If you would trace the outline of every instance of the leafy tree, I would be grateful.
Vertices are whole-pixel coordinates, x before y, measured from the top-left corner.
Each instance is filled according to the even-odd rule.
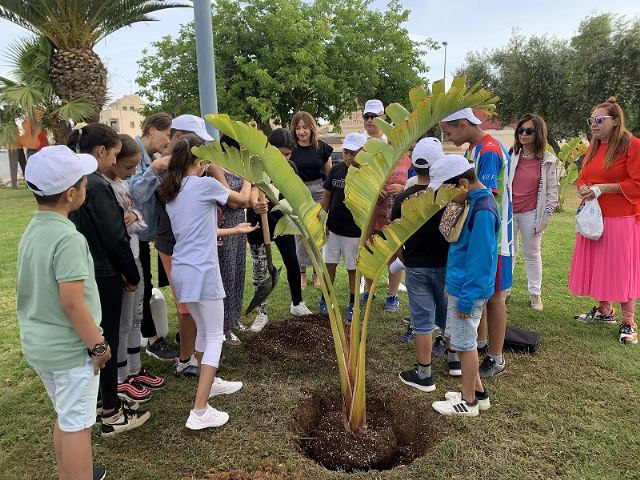
[[[207,120],[222,132],[238,141],[243,150],[233,148],[224,150],[218,141],[192,150],[201,160],[214,162],[255,184],[285,215],[276,226],[274,234],[294,234],[300,236],[320,277],[322,292],[327,301],[329,318],[336,354],[344,406],[343,411],[345,428],[356,433],[366,426],[366,346],[373,295],[369,296],[362,316],[360,311],[359,292],[357,288],[349,336],[343,323],[334,288],[320,251],[326,239],[324,225],[326,215],[276,147],[268,144],[264,133],[244,123],[232,120],[227,114],[207,115]],[[400,246],[430,218],[461,191],[455,188],[442,188],[437,193],[429,189],[406,200],[402,206],[402,218],[393,222],[371,240],[367,238],[367,227],[373,214],[378,197],[388,176],[412,143],[446,116],[462,108],[469,107],[492,109],[495,99],[490,91],[484,90],[477,85],[469,89],[465,88],[465,77],[454,78],[450,89],[445,94],[443,81],[435,82],[431,97],[423,86],[411,90],[409,97],[413,111],[409,111],[397,103],[390,104],[385,111],[395,126],[376,118],[376,123],[388,137],[390,144],[376,139],[370,139],[356,158],[357,166],[350,166],[346,179],[345,202],[362,232],[359,242],[359,256],[356,269],[356,279],[362,274],[372,279],[374,291],[390,260]]]
[[[257,0],[250,2],[235,0],[216,0],[213,6],[213,20],[219,109],[247,121],[254,121],[263,131],[269,131],[271,122],[286,125],[294,112],[302,109],[338,124],[342,117],[357,108],[358,102],[375,97],[389,103],[403,97],[410,87],[423,82],[419,76],[428,67],[419,59],[425,48],[437,48],[432,41],[420,42],[412,41],[403,25],[410,13],[402,8],[398,0],[391,0],[384,12],[369,10],[371,0],[316,0],[312,3],[296,0]],[[182,27],[176,40],[166,37],[152,45],[157,51],[152,55],[148,50],[139,64],[140,69],[137,81],[141,88],[138,94],[150,101],[146,113],[164,110],[175,114],[198,111],[194,28],[191,24]]]
[[[526,112],[534,112],[543,116],[549,125],[550,142],[557,152],[559,140],[586,133],[587,127],[585,121],[591,107],[614,94],[625,110],[629,127],[633,132],[640,133],[640,84],[637,79],[640,68],[640,19],[630,21],[610,14],[604,14],[585,19],[580,25],[577,33],[569,41],[533,36],[527,39],[515,30],[507,46],[492,51],[472,52],[467,55],[466,64],[458,71],[467,75],[470,81],[483,80],[483,85],[494,90],[501,99],[497,116],[505,123],[513,122]]]
[[[91,99],[93,109],[89,120],[98,121],[100,111],[106,100],[107,82],[107,71],[99,57],[93,50],[96,43],[115,31],[138,22],[154,21],[151,13],[164,9],[188,5],[162,0],[67,0],[63,1],[41,0],[0,0],[0,17],[8,20],[48,39],[54,47],[50,62],[50,76],[55,92],[59,98],[69,101],[84,97]]]
[[[41,126],[52,131],[56,143],[64,143],[68,126],[70,120],[77,122],[85,119],[91,114],[92,106],[87,98],[78,98],[71,101],[62,100],[56,96],[49,75],[49,62],[51,57],[52,45],[45,37],[31,37],[18,41],[9,47],[7,56],[12,67],[11,78],[0,77],[0,98],[5,105],[0,123],[7,139],[11,139],[17,131],[16,121],[20,119],[28,119],[34,127]],[[16,138],[10,143],[4,143],[14,145]]]

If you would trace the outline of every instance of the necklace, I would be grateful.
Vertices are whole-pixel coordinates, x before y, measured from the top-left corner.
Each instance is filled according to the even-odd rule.
[[[534,152],[533,151],[529,152],[526,152],[523,147],[522,152],[522,156],[525,157],[530,158],[534,156]]]

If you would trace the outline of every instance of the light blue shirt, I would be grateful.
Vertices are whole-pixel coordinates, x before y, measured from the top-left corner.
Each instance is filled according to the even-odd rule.
[[[140,137],[136,137],[135,140],[142,154],[141,160],[136,167],[136,172],[128,181],[130,194],[135,204],[140,206],[142,211],[143,217],[147,224],[147,229],[143,231],[139,232],[138,236],[141,241],[152,241],[156,238],[158,219],[158,215],[156,202],[155,191],[160,184],[161,178],[155,174],[152,168],[150,167],[152,160],[146,151]]]

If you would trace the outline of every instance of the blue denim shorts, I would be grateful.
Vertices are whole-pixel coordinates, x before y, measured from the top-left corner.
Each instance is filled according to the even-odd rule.
[[[471,318],[463,319],[456,315],[458,298],[449,294],[448,297],[446,336],[450,339],[450,349],[454,351],[463,351],[461,352],[471,351],[477,348],[477,331],[484,306],[488,299],[480,299],[475,301],[471,310]]]
[[[443,333],[446,325],[447,302],[444,294],[446,267],[438,268],[419,268],[407,267],[405,271],[405,281],[408,295],[412,326],[414,334],[421,335],[431,334],[436,324]]]
[[[65,432],[77,432],[89,428],[95,423],[96,415],[96,403],[99,385],[99,375],[94,374],[92,358],[87,355],[85,365],[66,370],[52,372],[42,371],[37,372],[45,386],[48,395],[51,400],[57,414],[59,429]]]

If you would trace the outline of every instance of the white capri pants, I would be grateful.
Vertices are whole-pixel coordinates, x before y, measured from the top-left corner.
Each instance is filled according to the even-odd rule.
[[[195,345],[195,351],[203,353],[202,363],[217,368],[219,363],[224,337],[223,329],[224,319],[224,305],[222,299],[210,300],[201,299],[199,302],[186,302],[188,309],[196,324],[197,329],[197,333]]]

